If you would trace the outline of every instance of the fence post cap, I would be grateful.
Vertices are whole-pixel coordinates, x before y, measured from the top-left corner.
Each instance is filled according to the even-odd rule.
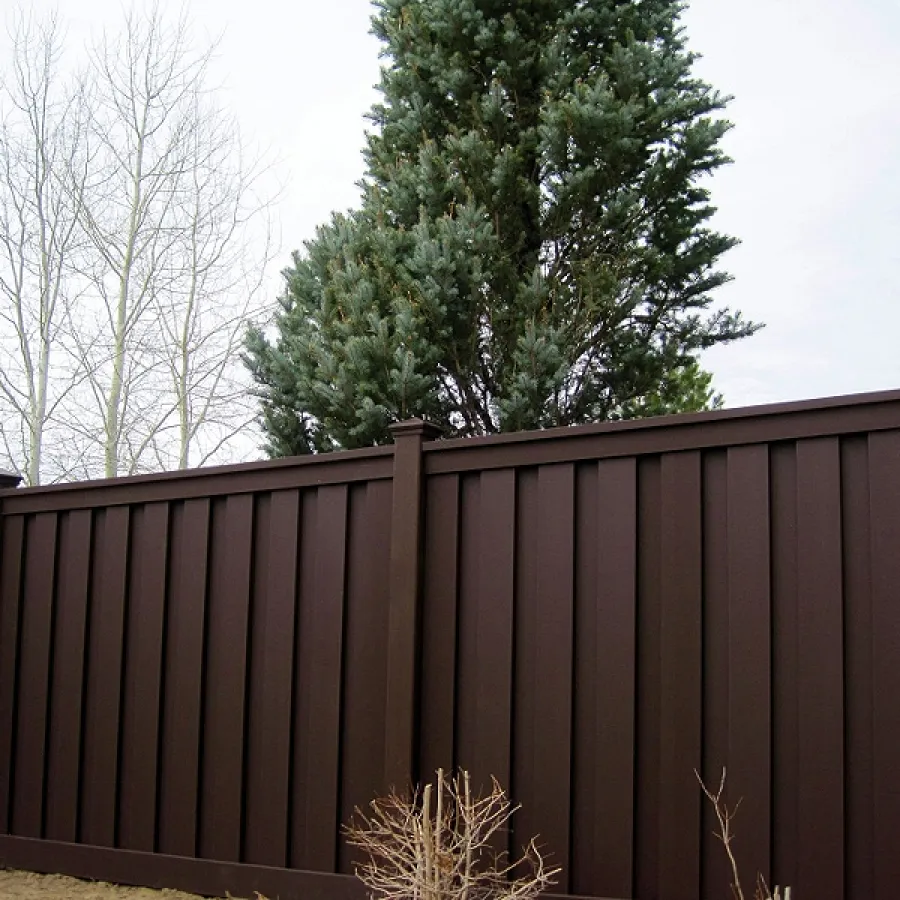
[[[395,423],[389,426],[389,431],[395,439],[402,436],[413,436],[420,435],[425,439],[435,439],[440,436],[441,430],[439,426],[435,424],[419,418],[415,418]]]
[[[15,473],[0,469],[0,489],[7,488],[16,488],[22,480],[21,476]]]

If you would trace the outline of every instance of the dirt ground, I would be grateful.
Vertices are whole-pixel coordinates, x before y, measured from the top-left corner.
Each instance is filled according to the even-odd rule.
[[[81,881],[73,878],[54,875],[42,875],[10,870],[0,870],[0,900],[69,900],[200,900],[196,895],[170,890],[159,891],[143,888],[124,887],[102,883]]]

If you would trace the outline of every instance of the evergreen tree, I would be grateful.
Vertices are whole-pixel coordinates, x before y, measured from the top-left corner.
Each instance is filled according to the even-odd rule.
[[[384,44],[380,102],[371,111],[361,209],[332,219],[293,259],[277,319],[277,337],[250,332],[246,359],[259,387],[269,452],[278,455],[385,443],[390,423],[415,415],[433,419],[449,434],[467,435],[572,424],[705,407],[711,400],[710,377],[697,366],[698,351],[752,334],[758,326],[712,304],[712,292],[729,279],[717,262],[737,241],[708,227],[713,208],[703,179],[728,161],[717,144],[731,125],[717,116],[728,100],[694,76],[680,19],[682,0],[379,0],[372,27]]]

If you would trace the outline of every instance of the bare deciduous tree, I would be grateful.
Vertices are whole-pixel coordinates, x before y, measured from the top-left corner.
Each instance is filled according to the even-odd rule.
[[[14,301],[4,303],[2,314],[15,321],[17,340],[9,343],[1,383],[14,414],[7,417],[22,438],[8,441],[5,451],[14,465],[25,441],[29,481],[36,484],[42,471],[41,442],[48,426],[74,450],[68,465],[54,467],[51,477],[114,475],[202,464],[220,459],[230,440],[255,418],[238,352],[245,325],[262,307],[260,289],[273,249],[269,199],[262,194],[269,169],[245,147],[237,122],[218,105],[208,74],[214,45],[196,48],[186,19],[167,20],[157,6],[146,12],[127,12],[122,33],[105,33],[90,50],[84,71],[50,120],[60,133],[23,128],[17,119],[9,122],[10,148],[24,142],[42,168],[30,180],[45,177],[66,239],[54,238],[49,264],[56,267],[45,279],[39,267],[46,254],[40,229],[48,214],[35,212],[36,226],[20,227],[1,263],[0,279],[15,286],[15,265],[23,254],[31,261],[39,292],[5,291]],[[61,44],[56,22],[21,34],[12,47],[18,93],[39,108],[41,84],[50,86]],[[13,181],[23,197],[33,194],[17,152]],[[47,388],[56,376],[63,388],[53,400]]]
[[[65,83],[60,73],[61,29],[55,16],[42,23],[19,11],[8,28],[11,66],[0,86],[0,346],[0,433],[7,456],[21,465],[26,484],[38,484],[42,468],[45,440],[58,408],[80,380],[71,370],[66,359],[54,366],[66,349],[61,344],[67,309],[78,291],[70,269],[79,241],[77,202],[70,189],[85,139],[84,86],[75,78]]]
[[[92,108],[92,175],[78,208],[92,251],[84,274],[101,299],[101,321],[108,339],[86,361],[95,402],[103,416],[103,465],[106,476],[152,468],[189,465],[202,428],[226,427],[225,433],[202,450],[198,461],[205,461],[220,444],[252,418],[252,409],[237,406],[247,391],[235,389],[236,343],[250,314],[270,246],[266,242],[255,259],[248,259],[248,227],[268,211],[254,191],[260,171],[257,161],[247,164],[236,121],[218,108],[207,84],[212,47],[195,52],[184,18],[168,25],[157,10],[127,15],[123,38],[105,36],[92,53],[91,72],[97,95]]]

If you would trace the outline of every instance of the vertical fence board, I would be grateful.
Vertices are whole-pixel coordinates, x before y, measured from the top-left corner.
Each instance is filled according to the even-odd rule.
[[[293,714],[291,828],[290,867],[308,870],[312,865],[312,858],[308,843],[308,835],[316,826],[315,811],[310,809],[308,791],[309,783],[316,775],[311,769],[313,756],[312,745],[315,735],[315,723],[311,722],[310,691],[309,686],[316,676],[311,663],[310,654],[315,638],[313,631],[315,620],[313,608],[318,593],[316,562],[320,538],[318,534],[318,513],[319,497],[315,490],[301,493],[300,520],[301,541],[298,580],[298,608],[296,613],[295,682],[295,702]]]
[[[245,740],[245,703],[252,564],[254,498],[252,494],[230,495],[214,505],[211,529],[210,591],[207,612],[207,653],[206,660],[201,808],[200,813],[199,854],[204,858],[240,862],[243,819]]]
[[[460,598],[460,658],[457,733],[457,763],[470,772],[474,790],[489,789],[492,774],[503,786],[510,783],[510,746],[512,705],[514,554],[515,542],[515,473],[512,469],[484,472],[478,480],[468,479],[464,482],[463,541],[463,583]],[[499,841],[498,848],[505,849],[505,841]]]
[[[703,695],[703,764],[701,770],[705,784],[714,791],[719,787],[723,768],[729,767],[729,728],[730,724],[729,687],[730,678],[729,631],[728,482],[729,478],[727,450],[706,453],[703,464],[703,536],[704,544]],[[700,898],[715,900],[727,894],[733,876],[717,836],[719,826],[712,805],[704,799],[702,803],[701,880]],[[734,792],[729,791],[729,804],[733,805],[736,799]]]
[[[538,745],[535,723],[539,710],[537,685],[545,673],[540,670],[540,546],[541,536],[540,468],[528,468],[517,473],[515,562],[516,566],[513,635],[512,639],[514,650],[513,706],[512,765],[508,791],[522,807],[516,815],[510,837],[511,847],[517,847],[535,833],[535,804],[537,800],[536,785],[543,773],[538,769],[537,749]],[[558,848],[545,845],[555,863],[559,865]]]
[[[166,569],[169,532],[168,503],[151,503],[135,509],[132,518],[131,564],[126,645],[122,723],[121,778],[119,800],[119,824],[118,845],[125,848],[150,852],[156,847],[157,800],[163,652],[166,593]]]
[[[457,613],[460,513],[458,474],[431,478],[426,483],[424,594],[422,617],[422,654],[420,768],[423,779],[431,778],[439,767],[450,772],[454,767],[454,712],[456,693],[456,658],[458,638]]]
[[[384,713],[387,688],[386,647],[388,624],[391,500],[391,482],[378,481],[351,488],[348,525],[347,598],[343,681],[344,685],[341,737],[340,795],[341,801],[340,823],[349,823],[356,807],[363,808],[383,789],[385,732],[386,726]],[[339,854],[339,870],[347,875],[353,872],[352,860],[358,859],[342,839]]]
[[[771,687],[770,668],[771,618],[769,544],[769,456],[766,444],[728,449],[727,548],[728,570],[728,700],[729,704],[728,751],[729,795],[743,798],[741,805],[741,856],[749,872],[770,876],[771,716]]]
[[[602,891],[613,896],[630,896],[632,890],[634,773],[635,671],[636,540],[637,510],[636,467],[633,458],[602,463],[598,468],[598,514],[597,563],[599,586],[597,598],[602,622],[596,633],[597,646],[596,675],[600,690],[595,724],[598,768],[604,780],[600,808],[603,812],[599,825],[599,851],[603,854]]]
[[[702,709],[702,534],[700,454],[693,452],[663,455],[661,462],[661,566],[665,574],[661,586],[660,663],[661,673],[660,729],[663,736],[660,753],[659,864],[659,890],[672,900],[692,900],[698,896],[700,881],[700,799],[693,773],[701,765]]]
[[[569,881],[570,840],[571,756],[574,589],[574,471],[572,465],[542,466],[537,470],[536,504],[519,515],[534,521],[536,541],[533,547],[520,546],[519,551],[535,559],[534,591],[525,591],[527,584],[520,585],[519,597],[528,599],[531,608],[518,611],[523,639],[516,651],[516,695],[530,694],[531,702],[515,714],[516,752],[530,759],[531,767],[519,769],[527,774],[527,779],[513,778],[516,801],[523,804],[515,831],[515,846],[522,846],[538,831],[548,854],[563,869],[558,878],[559,889],[566,890]]]
[[[897,887],[900,882],[900,856],[897,846],[900,829],[900,605],[897,600],[900,589],[900,432],[892,431],[869,436],[872,591],[873,718],[874,806],[874,885],[873,900],[887,900],[897,895]]]
[[[10,825],[11,799],[10,789],[14,779],[15,702],[19,659],[18,650],[20,623],[21,573],[24,549],[25,521],[22,516],[7,516],[2,519],[2,529],[0,533],[0,833],[8,833]]]
[[[844,583],[846,778],[846,900],[874,900],[877,896],[874,883],[874,854],[877,830],[873,816],[875,801],[873,782],[873,635],[871,573],[871,554],[868,441],[864,435],[843,440],[841,446],[843,558]]]
[[[79,774],[85,663],[85,647],[89,585],[92,514],[89,510],[75,510],[61,517],[56,614],[54,624],[54,652],[49,753],[47,777],[46,834],[47,839],[74,842],[78,837]]]
[[[572,767],[572,848],[570,889],[578,896],[602,895],[607,892],[604,887],[607,876],[602,870],[605,851],[597,852],[603,843],[598,833],[605,817],[601,812],[608,791],[603,772],[597,767],[599,727],[598,705],[605,687],[595,674],[599,659],[597,645],[601,619],[598,608],[602,598],[599,556],[603,550],[598,539],[598,518],[604,503],[598,503],[598,464],[587,462],[576,468],[574,663],[573,671],[574,685]],[[632,863],[630,855],[624,863],[630,879]]]
[[[800,671],[798,657],[800,623],[798,617],[797,464],[796,447],[790,443],[771,448],[771,533],[773,625],[772,634],[773,729],[773,841],[772,880],[783,885],[797,885],[798,861],[801,821],[797,794],[800,764],[800,736],[798,711]]]
[[[590,570],[592,578],[578,589],[575,619],[576,673],[575,677],[574,772],[572,843],[573,856],[571,889],[575,894],[626,897],[632,894],[634,799],[635,641],[637,493],[635,460],[627,459],[605,461],[596,466],[579,497],[579,507],[590,505],[594,511],[589,518],[579,509],[577,535],[590,522],[586,543],[579,543],[575,567],[576,575]]]
[[[287,846],[293,676],[294,626],[295,618],[299,499],[298,491],[280,491],[272,493],[266,533],[260,537],[268,543],[266,569],[257,572],[262,592],[254,597],[254,639],[252,650],[259,682],[250,713],[251,740],[249,746],[245,857],[246,862],[279,867],[286,864]]]
[[[637,704],[635,762],[635,854],[634,895],[639,898],[658,896],[659,844],[658,822],[660,799],[659,778],[662,736],[660,732],[661,654],[661,505],[660,461],[657,456],[638,460],[638,581],[637,632]]]
[[[476,639],[478,624],[478,611],[474,601],[479,577],[479,535],[475,523],[480,519],[480,478],[467,473],[460,478],[460,523],[457,666],[456,671],[456,715],[454,733],[454,758],[456,765],[471,772],[477,747],[475,735],[477,724],[477,693],[480,687],[476,667]]]
[[[112,507],[104,511],[96,521],[96,539],[93,546],[93,574],[89,618],[89,634],[83,762],[81,785],[80,841],[109,848],[115,845],[121,691],[128,560],[129,507]]]
[[[303,553],[303,565],[311,579],[303,582],[298,635],[297,683],[298,701],[295,710],[294,771],[291,867],[334,872],[338,845],[339,779],[343,644],[345,609],[345,564],[347,533],[347,485],[319,488],[315,503],[315,532],[307,531],[307,520],[304,516],[303,533],[316,535],[313,553]]]
[[[41,838],[43,829],[44,773],[48,735],[49,673],[52,657],[52,624],[57,528],[56,513],[37,514],[28,524],[25,554],[25,601],[22,606],[21,621],[18,710],[16,720],[16,745],[12,806],[12,832],[25,837]]]
[[[796,787],[801,823],[796,890],[800,896],[826,896],[844,882],[843,781],[844,772],[843,695],[843,617],[839,447],[836,439],[826,438],[798,442],[797,449],[797,554],[799,647],[798,651],[799,779]]]
[[[203,671],[204,649],[204,626],[207,587],[209,499],[189,500],[172,510],[169,585],[169,602],[166,619],[160,801],[158,847],[161,852],[192,858],[196,852]]]

